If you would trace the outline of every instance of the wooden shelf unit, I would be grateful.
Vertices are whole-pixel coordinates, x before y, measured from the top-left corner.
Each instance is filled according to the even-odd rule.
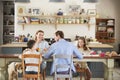
[[[14,0],[4,0],[2,1],[3,7],[3,44],[4,44],[14,41]]]
[[[17,24],[22,25],[23,26],[23,30],[25,25],[43,25],[41,24],[45,25],[49,24],[53,25],[54,24],[56,29],[57,29],[57,25],[72,24],[87,25],[89,28],[90,25],[94,25],[93,24],[89,24],[90,19],[91,17],[95,17],[96,16],[82,15],[71,15],[61,16],[53,15],[55,16],[51,15],[18,15],[18,18],[22,18],[20,19],[19,19]]]
[[[107,18],[97,18],[96,21],[96,39],[101,42],[104,43],[114,43],[115,39],[115,19]]]

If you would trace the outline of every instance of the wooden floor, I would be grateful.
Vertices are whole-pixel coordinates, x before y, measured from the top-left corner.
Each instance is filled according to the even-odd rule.
[[[120,80],[120,66],[119,68],[115,68],[113,74],[113,80]],[[53,80],[53,77],[52,76],[48,76],[47,75],[46,80]],[[91,78],[91,80],[105,80],[102,78]],[[80,78],[78,77],[73,77],[73,80],[80,80]],[[23,80],[19,78],[18,80]],[[66,79],[62,79],[60,80],[64,80]],[[83,80],[84,80],[84,79],[83,78]]]

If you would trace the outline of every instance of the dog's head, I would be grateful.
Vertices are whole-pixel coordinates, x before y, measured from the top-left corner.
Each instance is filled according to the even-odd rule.
[[[22,65],[23,64],[19,63],[15,65],[15,71],[22,73],[22,68],[23,70],[22,66]]]

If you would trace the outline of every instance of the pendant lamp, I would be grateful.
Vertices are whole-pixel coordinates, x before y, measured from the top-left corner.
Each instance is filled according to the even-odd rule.
[[[97,0],[83,0],[84,3],[97,3],[99,1]]]
[[[29,0],[15,0],[15,2],[25,3],[29,3],[31,1]]]
[[[65,0],[49,0],[49,2],[65,2]]]

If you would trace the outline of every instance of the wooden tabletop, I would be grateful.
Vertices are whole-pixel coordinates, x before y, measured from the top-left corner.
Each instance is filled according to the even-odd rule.
[[[111,59],[112,58],[116,59],[120,59],[120,55],[111,57],[105,56],[106,57],[101,57],[98,55],[91,55],[87,56],[84,56],[85,60],[86,58],[89,59],[98,59],[96,58],[103,59],[109,59],[107,58]],[[0,58],[19,58],[17,57],[21,54],[0,54]]]
[[[21,54],[0,54],[0,58],[19,58],[17,57]]]
[[[25,43],[10,43],[8,44],[4,44],[0,46],[1,47],[27,47],[27,44]]]

